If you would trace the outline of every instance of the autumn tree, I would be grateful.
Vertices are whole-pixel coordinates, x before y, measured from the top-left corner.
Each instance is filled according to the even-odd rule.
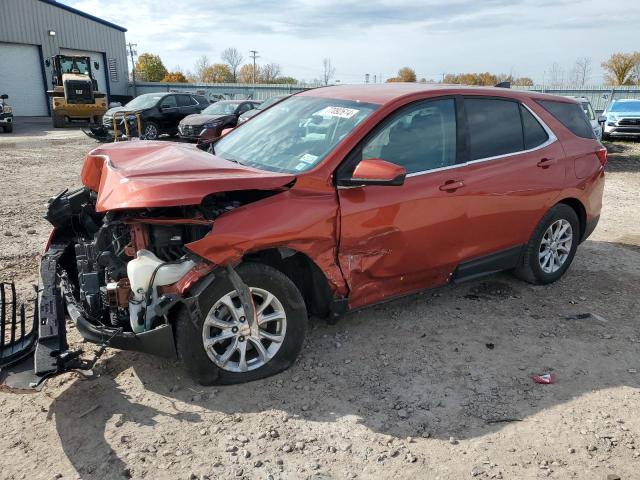
[[[402,67],[398,72],[397,77],[393,77],[386,80],[386,82],[417,82],[417,77],[415,71],[409,67]]]
[[[188,81],[186,77],[183,73],[179,71],[174,71],[176,72],[168,72],[165,76],[161,81],[165,83],[187,83]]]
[[[512,84],[518,86],[533,86],[534,82],[531,78],[527,77],[519,77],[515,79],[514,79]]]
[[[274,83],[279,84],[290,84],[294,85],[299,83],[298,79],[288,76],[280,76],[274,79]]]
[[[206,68],[203,72],[202,77],[202,81],[208,83],[226,83],[231,82],[232,78],[233,78],[232,73],[228,66],[225,64],[218,63],[210,66]]]
[[[155,82],[161,82],[168,72],[159,56],[149,53],[143,53],[138,58],[136,62],[135,69],[137,77],[140,81]]]
[[[328,58],[323,58],[323,65],[322,82],[324,85],[328,85],[330,81],[331,81],[335,74],[335,69],[332,64],[331,60]]]
[[[223,51],[221,55],[221,59],[227,64],[232,74],[232,79],[234,83],[237,82],[238,70],[244,59],[242,55],[238,49],[230,47]]]
[[[640,52],[626,53],[619,52],[611,55],[609,59],[601,64],[602,68],[607,72],[605,79],[609,84],[616,85],[625,85],[633,83],[633,70],[640,62]]]
[[[238,83],[253,83],[253,78],[254,72],[252,64],[246,64],[241,66],[238,72]],[[256,66],[257,73],[259,73],[259,66]]]
[[[197,59],[194,68],[194,77],[198,79],[196,81],[205,82],[205,73],[211,66],[208,57],[205,55],[203,55]]]

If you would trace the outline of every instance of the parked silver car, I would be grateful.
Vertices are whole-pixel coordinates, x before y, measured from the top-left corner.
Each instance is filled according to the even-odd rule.
[[[600,119],[604,124],[603,138],[640,136],[640,100],[634,99],[618,99],[610,102]]]

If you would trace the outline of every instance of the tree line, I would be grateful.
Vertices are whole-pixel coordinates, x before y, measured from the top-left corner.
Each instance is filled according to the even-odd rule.
[[[149,82],[184,83],[248,83],[295,84],[299,83],[298,79],[283,74],[281,66],[277,63],[256,64],[245,62],[245,58],[239,50],[233,47],[229,47],[222,51],[219,62],[213,64],[206,55],[202,55],[196,62],[192,71],[183,71],[179,66],[170,71],[166,68],[159,55],[146,52],[139,56],[135,65],[136,80]],[[325,83],[329,82],[334,72],[331,68],[329,59],[324,60],[329,63],[330,75]],[[326,64],[323,64],[325,75],[327,77]]]

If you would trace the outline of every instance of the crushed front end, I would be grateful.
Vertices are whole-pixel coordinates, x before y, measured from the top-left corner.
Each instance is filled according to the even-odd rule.
[[[96,213],[96,193],[85,187],[74,191],[65,191],[50,200],[46,218],[54,227],[47,250],[42,257],[39,290],[39,336],[35,357],[35,374],[44,375],[60,368],[58,354],[67,350],[64,327],[65,309],[81,334],[88,341],[121,349],[139,351],[169,358],[176,356],[172,329],[169,320],[171,310],[179,304],[189,303],[187,293],[194,284],[212,272],[213,266],[189,253],[184,247],[186,243],[200,239],[210,231],[212,220],[206,217],[200,207],[184,207],[157,209],[139,209],[116,212]]]

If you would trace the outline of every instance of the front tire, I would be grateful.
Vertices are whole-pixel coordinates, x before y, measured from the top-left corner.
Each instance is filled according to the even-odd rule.
[[[201,317],[192,321],[186,309],[180,310],[176,323],[176,343],[179,360],[197,382],[203,385],[243,383],[267,377],[283,371],[294,362],[302,347],[306,332],[308,319],[303,297],[293,282],[281,272],[267,265],[256,263],[245,263],[237,268],[237,273],[251,290],[259,319],[259,331],[256,336],[250,330],[236,291],[224,272],[199,296],[199,306]]]
[[[514,271],[516,276],[532,284],[546,284],[554,282],[563,276],[573,260],[580,239],[580,224],[576,212],[566,204],[557,204],[547,212],[537,225],[525,249],[521,263]]]
[[[64,128],[65,126],[65,116],[54,112],[52,115],[53,119],[53,124],[54,128]]]
[[[13,124],[9,124],[5,126],[3,126],[3,130],[5,133],[9,133],[13,132]]]

